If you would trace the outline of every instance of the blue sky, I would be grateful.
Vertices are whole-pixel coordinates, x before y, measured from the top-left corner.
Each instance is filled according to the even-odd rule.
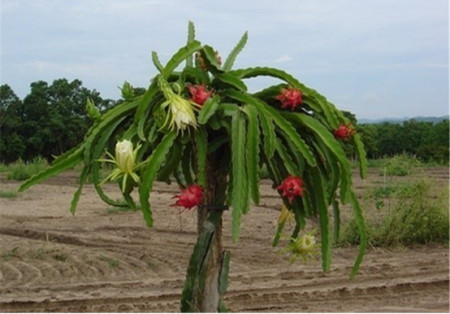
[[[286,70],[304,83],[325,95],[341,109],[352,111],[360,118],[431,116],[448,114],[449,92],[448,0],[294,0],[272,1],[258,0],[236,1],[186,0],[1,0],[1,83],[10,85],[21,98],[29,92],[29,83],[39,80],[50,82],[58,78],[81,79],[85,87],[98,90],[102,97],[116,99],[121,95],[117,87],[127,80],[135,86],[147,87],[150,78],[157,73],[151,62],[151,50],[157,51],[164,63],[186,40],[186,29],[189,19],[195,22],[198,39],[203,43],[213,45],[224,58],[246,30],[250,38],[234,67],[273,66]],[[256,80],[248,83],[253,91],[276,81]]]

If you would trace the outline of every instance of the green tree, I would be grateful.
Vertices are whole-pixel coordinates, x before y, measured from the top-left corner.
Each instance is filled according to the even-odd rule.
[[[360,135],[366,151],[367,155],[368,158],[373,159],[378,158],[379,156],[379,138],[377,125],[371,124],[365,124],[361,125],[357,125],[357,131]]]
[[[25,145],[22,138],[18,133],[21,122],[21,117],[22,103],[18,96],[14,92],[10,86],[5,84],[5,85],[0,86],[0,155],[0,161],[5,162],[10,162],[16,160],[21,157],[25,149]]]
[[[2,162],[10,162],[19,158],[30,160],[38,156],[42,156],[50,160],[80,143],[84,137],[85,133],[92,123],[85,111],[86,102],[88,98],[92,99],[96,105],[101,111],[105,111],[115,106],[117,102],[102,99],[97,91],[84,88],[80,80],[69,81],[65,78],[55,80],[51,85],[43,81],[31,82],[31,90],[22,103],[7,84],[1,87],[1,105],[0,112],[2,139],[0,149]]]
[[[421,145],[417,149],[417,157],[425,161],[435,161],[448,164],[450,151],[449,148],[449,120],[445,120],[435,124],[432,124],[427,128],[422,137],[422,141]]]
[[[386,122],[378,125],[379,147],[380,156],[391,156],[402,153],[405,149],[404,148],[404,144],[403,140],[401,136],[402,134],[401,129],[402,131],[402,125],[392,124]]]
[[[343,116],[348,119],[351,124],[355,125],[357,124],[357,120],[355,114],[351,113],[353,112],[347,111],[342,111]]]

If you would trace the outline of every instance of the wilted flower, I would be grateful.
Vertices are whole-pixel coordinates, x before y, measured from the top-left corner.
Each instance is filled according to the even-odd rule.
[[[196,60],[198,67],[199,67],[204,70],[207,70],[207,67],[205,61],[202,56],[200,52],[197,52],[195,55]],[[222,61],[220,56],[218,52],[219,51],[215,51],[215,58],[217,62],[219,65],[220,66],[222,65]]]
[[[206,87],[204,83],[200,85],[189,85],[188,88],[191,95],[191,100],[196,103],[200,105],[203,105],[206,101],[206,100],[210,98],[212,94],[212,91],[209,91]]]
[[[299,177],[291,175],[282,181],[282,184],[275,188],[281,192],[282,192],[282,197],[287,197],[290,204],[292,202],[295,196],[303,196],[304,190],[304,185],[303,180]]]
[[[338,129],[334,130],[333,133],[336,139],[343,140],[349,140],[356,132],[354,128],[349,124],[345,125],[340,125]]]
[[[301,91],[296,88],[292,87],[288,87],[287,89],[281,89],[281,91],[279,95],[274,98],[278,99],[281,103],[281,108],[284,109],[289,108],[292,110],[296,109],[302,102],[302,95]]]
[[[174,196],[174,198],[178,198],[178,200],[173,204],[170,206],[181,206],[190,209],[193,207],[197,206],[201,203],[203,196],[203,189],[201,186],[197,185],[191,185],[186,188],[187,189],[182,189],[180,194]]]
[[[125,191],[127,179],[130,177],[135,181],[133,182],[139,183],[139,178],[135,171],[138,165],[136,165],[136,156],[140,146],[139,144],[133,151],[133,145],[131,141],[127,140],[123,140],[116,143],[115,152],[115,156],[113,156],[107,152],[107,155],[111,157],[111,159],[99,159],[99,161],[114,163],[116,167],[102,182],[102,184],[107,181],[110,180],[114,181],[121,177],[122,177],[122,191]]]
[[[161,108],[169,107],[169,112],[164,123],[162,127],[163,128],[169,124],[169,129],[172,130],[176,128],[178,132],[180,129],[182,132],[189,126],[197,127],[197,123],[196,118],[194,112],[194,108],[200,106],[200,105],[191,100],[188,100],[184,98],[179,94],[174,93],[174,92],[168,83],[164,78],[160,76],[158,82],[160,88],[164,95],[166,100],[161,106]]]
[[[286,251],[289,251],[292,255],[291,259],[291,263],[295,262],[299,255],[302,257],[304,263],[306,263],[308,258],[314,258],[314,256],[318,254],[318,250],[317,250],[320,246],[320,244],[316,243],[316,239],[314,234],[316,230],[314,230],[306,234],[295,239],[291,239],[291,241]]]
[[[287,221],[290,221],[294,219],[294,216],[292,212],[287,208],[285,204],[283,204],[282,207],[279,218],[278,219],[278,223],[279,225],[283,224]]]

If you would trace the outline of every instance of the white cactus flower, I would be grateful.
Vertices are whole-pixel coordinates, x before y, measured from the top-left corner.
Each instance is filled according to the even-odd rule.
[[[136,159],[137,153],[141,145],[138,145],[135,150],[131,141],[125,139],[116,143],[115,150],[115,156],[113,156],[107,152],[107,155],[112,159],[99,159],[98,161],[113,163],[117,166],[101,183],[102,184],[109,180],[115,181],[122,178],[122,182],[121,187],[122,191],[125,191],[128,178],[131,177],[135,183],[139,183],[140,180],[138,175],[135,172],[136,168],[140,165],[136,165]]]
[[[314,258],[318,253],[318,249],[321,245],[318,243],[316,243],[315,230],[296,238],[292,238],[290,243],[288,247],[281,252],[288,252],[292,254],[291,259],[291,263],[295,262],[295,261],[299,256],[302,257],[303,262],[306,263],[309,258]]]
[[[315,236],[306,234],[299,239],[298,247],[299,251],[306,252],[311,252],[314,250],[316,242]]]
[[[166,99],[166,100],[161,106],[162,108],[169,107],[168,113],[165,121],[162,127],[163,128],[169,125],[169,129],[172,130],[176,128],[177,132],[181,130],[182,132],[190,126],[197,128],[197,121],[194,112],[194,108],[198,107],[199,105],[192,101],[184,98],[180,95],[175,93],[172,89],[168,83],[164,78],[160,77],[158,81],[158,84]]]

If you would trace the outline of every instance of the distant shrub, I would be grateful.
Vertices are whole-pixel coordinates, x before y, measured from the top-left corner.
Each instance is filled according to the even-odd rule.
[[[428,181],[422,179],[414,182],[399,184],[393,188],[389,189],[384,195],[390,202],[389,207],[383,215],[377,215],[378,219],[372,219],[367,221],[367,231],[368,241],[374,246],[389,246],[419,244],[432,243],[449,243],[449,226],[448,197],[447,188],[441,190],[438,196],[434,195],[431,191],[432,184]],[[350,221],[344,229],[340,241],[340,245],[359,244],[358,230],[354,221]],[[378,203],[382,195],[381,189],[376,188],[374,198]],[[379,209],[384,207],[384,203],[380,205],[379,203],[375,205]]]
[[[393,157],[381,160],[379,166],[379,171],[380,175],[384,175],[384,174],[392,176],[404,176],[408,175],[412,173],[419,168],[423,166],[422,162],[414,156],[406,154],[400,154],[402,155],[397,155]]]
[[[42,158],[37,158],[30,162],[26,163],[21,160],[10,164],[6,166],[3,166],[3,170],[7,173],[6,178],[9,180],[25,180],[29,178],[35,174],[48,167],[48,164],[46,160]]]
[[[9,168],[8,165],[2,163],[1,165],[0,163],[0,173],[7,172]]]

